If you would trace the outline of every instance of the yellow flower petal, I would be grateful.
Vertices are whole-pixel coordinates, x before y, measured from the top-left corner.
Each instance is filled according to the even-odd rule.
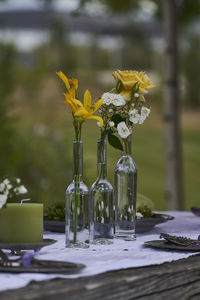
[[[87,110],[83,107],[80,108],[76,111],[74,115],[76,116],[80,116],[84,117],[85,115],[89,115]]]
[[[70,90],[70,85],[68,79],[63,72],[59,71],[60,72],[56,72],[56,73],[63,81],[68,91]]]
[[[84,106],[87,111],[89,111],[91,107],[91,95],[89,91],[90,90],[86,90],[84,94]]]
[[[104,123],[102,118],[98,116],[88,116],[87,119],[95,119],[99,122],[101,127],[103,127]]]
[[[82,102],[76,99],[74,99],[74,102],[82,108],[83,108],[83,106]]]
[[[94,112],[100,108],[104,101],[105,100],[101,99],[97,101],[93,106],[93,112]]]

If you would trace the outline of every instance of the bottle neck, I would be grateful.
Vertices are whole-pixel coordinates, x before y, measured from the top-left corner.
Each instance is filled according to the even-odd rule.
[[[74,179],[77,179],[82,180],[83,170],[83,143],[81,139],[80,141],[74,140],[73,143],[73,151],[74,169]]]
[[[107,173],[107,154],[106,139],[98,139],[97,142],[97,177],[100,179],[106,179]]]
[[[128,155],[132,156],[132,134],[131,134],[125,139],[123,139],[123,151],[124,155]]]

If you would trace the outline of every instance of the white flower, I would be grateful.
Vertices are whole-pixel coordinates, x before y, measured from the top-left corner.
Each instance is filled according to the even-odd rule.
[[[136,93],[133,95],[137,98],[140,96],[138,95],[140,94]]]
[[[7,195],[5,194],[0,194],[0,208],[2,208],[5,204],[7,200]]]
[[[108,92],[106,93],[104,93],[101,98],[104,100],[103,104],[110,105],[112,102],[113,94]]]
[[[3,183],[1,183],[0,186],[0,192],[2,192],[5,188],[5,184]]]
[[[142,107],[141,110],[141,115],[140,119],[139,124],[142,124],[146,118],[147,118],[150,113],[150,109],[146,107]]]
[[[12,187],[12,185],[11,184],[7,184],[7,186],[6,186],[9,191]]]
[[[109,112],[112,113],[113,111],[112,107],[111,109],[110,107]]]
[[[18,178],[16,180],[17,184],[20,184],[21,180],[22,179]]]
[[[119,135],[121,136],[119,137],[126,138],[131,134],[131,129],[130,131],[128,127],[127,127],[125,122],[120,122],[117,126],[117,130]]]
[[[23,194],[27,193],[27,188],[26,190],[25,186],[22,185],[18,187],[17,190],[19,194]]]
[[[132,109],[134,110],[130,110],[129,113],[129,120],[134,124],[140,123],[139,122],[141,117],[140,114],[139,114],[137,109]]]
[[[100,122],[97,122],[97,126],[100,127],[101,127],[101,126]]]
[[[6,185],[10,183],[11,182],[7,179],[4,179],[3,183]]]
[[[146,119],[150,113],[150,109],[146,107],[143,106],[141,109],[141,116]]]
[[[138,220],[139,219],[143,218],[143,216],[140,212],[136,212],[136,216]]]
[[[119,94],[113,94],[112,103],[114,106],[122,106],[126,104],[126,102],[124,98],[124,97]]]
[[[104,93],[101,98],[105,101],[102,103],[108,105],[113,104],[115,106],[122,106],[126,104],[126,102],[124,98],[124,97],[119,94],[117,94],[106,92],[108,93]]]
[[[111,121],[108,123],[110,127],[112,127],[116,124],[112,121]]]

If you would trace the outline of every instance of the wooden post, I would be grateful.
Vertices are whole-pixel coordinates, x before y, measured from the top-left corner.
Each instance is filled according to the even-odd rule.
[[[178,81],[178,56],[177,41],[178,37],[177,32],[177,9],[176,0],[167,0],[163,1],[164,7],[165,34],[166,38],[166,62],[165,71],[166,77],[164,109],[165,132],[166,154],[166,167],[167,177],[166,181],[167,185],[166,189],[167,193],[168,209],[173,210],[184,210],[183,185],[182,154],[181,143],[180,116],[180,105]]]

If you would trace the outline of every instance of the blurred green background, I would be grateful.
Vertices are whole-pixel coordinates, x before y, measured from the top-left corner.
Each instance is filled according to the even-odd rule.
[[[72,180],[73,169],[72,154],[72,143],[74,136],[71,113],[61,102],[64,89],[55,71],[61,70],[69,77],[79,78],[79,94],[81,99],[85,89],[90,89],[94,100],[113,87],[112,71],[116,69],[128,69],[145,70],[157,86],[149,95],[152,111],[150,116],[143,125],[136,126],[133,130],[133,157],[138,169],[138,192],[150,198],[153,202],[156,210],[165,210],[167,206],[165,194],[165,154],[163,113],[163,94],[165,66],[163,23],[159,1],[139,1],[74,1],[72,6],[72,1],[58,1],[59,6],[53,1],[29,1],[37,7],[26,7],[27,3],[22,1],[23,5],[15,9],[10,1],[0,1],[0,17],[4,18],[0,26],[0,176],[8,175],[20,177],[28,189],[32,202],[45,202],[45,209],[57,202],[65,203],[65,189]],[[181,110],[185,204],[186,210],[193,206],[200,206],[200,178],[199,174],[200,158],[200,91],[199,78],[200,56],[200,19],[191,5],[179,23],[179,43]],[[84,181],[90,187],[96,178],[96,140],[99,136],[99,130],[95,121],[89,120],[84,124],[83,132],[84,148]],[[108,147],[108,178],[113,183],[114,168],[121,153]],[[32,26],[26,18],[29,14],[34,16]],[[44,23],[37,22],[41,17]]]

